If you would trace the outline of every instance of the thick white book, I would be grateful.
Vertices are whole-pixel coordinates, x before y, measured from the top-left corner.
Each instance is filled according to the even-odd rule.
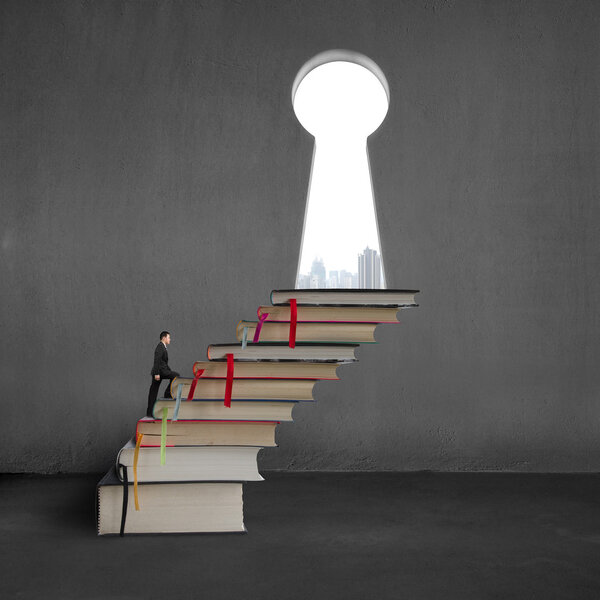
[[[243,516],[242,482],[221,482],[217,483],[191,482],[142,483],[137,486],[139,510],[136,510],[133,482],[123,483],[116,476],[113,467],[97,485],[97,525],[98,535],[132,534],[191,533],[207,533],[246,532]]]
[[[138,452],[137,471],[138,482],[195,481],[263,481],[257,467],[257,454],[261,447],[233,446],[179,446],[166,448],[165,464],[161,465],[160,459],[161,453],[160,447],[140,447]],[[116,461],[118,478],[123,481],[123,467],[128,467],[129,479],[133,479],[133,470],[135,450],[135,444],[132,438],[119,452]]]

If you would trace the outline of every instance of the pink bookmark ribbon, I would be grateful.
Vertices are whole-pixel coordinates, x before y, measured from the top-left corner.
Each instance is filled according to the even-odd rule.
[[[253,339],[253,343],[258,343],[260,336],[261,331],[264,321],[268,318],[269,314],[270,313],[265,313],[258,316],[258,322],[255,331]]]

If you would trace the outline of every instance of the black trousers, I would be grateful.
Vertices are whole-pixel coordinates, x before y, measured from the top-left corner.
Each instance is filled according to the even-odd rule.
[[[179,372],[171,371],[160,373],[160,380],[156,381],[153,375],[152,380],[148,395],[148,399],[147,416],[153,416],[152,413],[155,402],[157,398],[159,387],[164,380],[168,380],[167,386],[164,392],[164,398],[172,398],[170,391],[171,382],[175,378],[179,376]]]

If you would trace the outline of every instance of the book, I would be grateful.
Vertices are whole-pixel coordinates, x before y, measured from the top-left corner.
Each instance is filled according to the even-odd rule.
[[[264,421],[190,420],[167,421],[166,446],[215,445],[250,446],[275,447],[275,429],[278,422]],[[144,434],[141,443],[142,447],[156,447],[161,445],[161,437],[162,421],[146,417],[137,421],[136,434]]]
[[[407,307],[403,306],[385,307],[359,306],[312,306],[302,305],[297,307],[297,322],[341,322],[348,323],[352,322],[369,323],[398,323],[397,312]],[[257,311],[258,318],[267,314],[265,322],[289,322],[291,318],[290,308],[287,304],[278,306],[260,306]]]
[[[171,394],[179,399],[157,399],[153,408],[154,418],[144,417],[137,422],[136,437],[122,447],[115,465],[99,483],[97,489],[98,535],[153,533],[244,532],[242,481],[262,481],[257,464],[257,453],[263,448],[276,446],[275,431],[279,422],[292,421],[293,407],[300,401],[313,401],[312,389],[318,380],[338,380],[337,367],[356,362],[355,350],[360,343],[375,343],[374,332],[378,323],[398,323],[398,310],[415,306],[416,290],[311,289],[307,290],[273,290],[271,296],[272,306],[260,306],[257,312],[259,321],[241,321],[235,330],[239,344],[211,344],[207,350],[208,360],[193,363],[194,379],[178,377],[171,384]],[[193,384],[194,390],[192,401],[186,399]],[[252,343],[260,321],[260,336]],[[178,420],[173,420],[176,407]]]
[[[356,306],[417,306],[415,302],[415,295],[420,291],[414,290],[380,289],[292,289],[290,290],[272,290],[271,295],[271,304],[276,305],[288,305],[291,299],[295,299],[298,305],[320,305],[339,306],[343,305]]]
[[[375,343],[374,333],[377,323],[310,323],[298,322],[296,328],[296,335],[295,340],[299,342],[368,343]],[[261,326],[259,343],[270,342],[288,341],[290,328],[288,323],[266,321]],[[256,321],[247,321],[243,320],[238,323],[236,334],[238,340],[242,341],[245,327],[247,330],[247,336],[252,338],[258,325]]]
[[[246,420],[292,422],[292,411],[297,401],[293,400],[280,401],[276,400],[270,400],[266,401],[256,400],[232,401],[230,407],[224,406],[223,400],[194,400],[189,402],[184,399],[179,406],[178,419],[185,420]],[[158,399],[154,405],[153,414],[155,419],[161,419],[163,408],[167,407],[167,418],[172,420],[176,401],[167,399]]]
[[[244,532],[242,482],[220,482],[216,483],[190,482],[140,483],[138,487],[139,510],[135,510],[134,489],[133,482],[124,483],[119,480],[113,466],[97,485],[96,503],[98,535],[161,533],[207,533]]]
[[[138,482],[187,481],[259,481],[263,480],[257,469],[257,454],[261,448],[240,446],[184,446],[169,448],[165,464],[161,464],[161,449],[156,447],[140,447],[136,469]],[[130,469],[133,474],[135,443],[131,438],[119,452],[116,461],[116,468],[119,479],[123,480],[124,466]]]
[[[336,370],[340,363],[297,361],[287,361],[283,362],[269,361],[254,361],[234,361],[235,379],[246,378],[271,379],[304,379],[339,380]],[[214,360],[210,361],[196,361],[192,368],[195,376],[199,370],[204,370],[203,377],[226,378],[227,372],[227,364],[223,361]]]
[[[312,391],[315,384],[318,380],[306,379],[233,379],[231,400],[260,399],[268,400],[272,399],[293,400],[302,400],[309,401],[313,400]],[[197,380],[193,399],[223,399],[225,394],[226,380],[201,377]],[[178,392],[178,386],[182,384],[182,398],[187,398],[193,379],[178,377],[171,382],[171,394],[175,397]]]
[[[294,348],[290,348],[286,342],[274,342],[272,343],[248,343],[244,349],[241,344],[213,344],[208,347],[207,353],[209,360],[225,360],[228,353],[232,354],[235,360],[240,361],[246,360],[293,361],[307,360],[312,362],[319,361],[326,361],[339,363],[356,362],[354,351],[359,344],[310,344],[303,342],[298,342]]]

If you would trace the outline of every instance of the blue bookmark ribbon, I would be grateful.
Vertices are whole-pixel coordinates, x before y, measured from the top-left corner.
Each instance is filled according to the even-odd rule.
[[[183,384],[179,383],[178,386],[175,405],[171,421],[177,421],[178,417],[178,415],[181,403],[182,395]]]

